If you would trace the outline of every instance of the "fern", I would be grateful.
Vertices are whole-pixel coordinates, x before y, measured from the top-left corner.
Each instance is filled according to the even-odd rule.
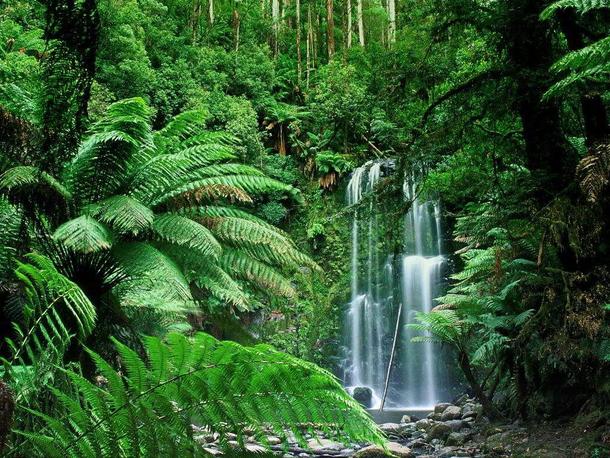
[[[78,286],[60,273],[49,259],[38,254],[31,254],[26,256],[27,263],[18,262],[15,275],[24,287],[24,303],[21,324],[14,323],[17,339],[8,341],[12,354],[12,364],[26,365],[37,361],[38,355],[51,354],[56,355],[54,361],[61,361],[63,353],[72,336],[72,327],[79,339],[85,339],[92,331],[97,318],[94,306]],[[68,319],[73,326],[66,325]]]
[[[86,213],[111,227],[112,229],[120,234],[127,234],[137,235],[148,230],[152,227],[154,216],[153,211],[135,199],[124,195],[116,195],[97,203],[93,204],[85,209]]]
[[[610,8],[610,0],[560,0],[553,3],[544,10],[541,14],[541,19],[546,20],[550,19],[562,9],[574,9],[581,14],[585,14],[590,11],[597,9],[601,9]]]
[[[54,239],[62,243],[67,247],[76,251],[84,253],[92,253],[104,250],[110,249],[113,243],[113,235],[109,228],[96,220],[89,216],[84,215],[67,222],[58,227],[53,236]]]
[[[200,333],[189,339],[179,334],[170,334],[165,341],[150,337],[145,342],[147,358],[143,359],[127,347],[115,341],[123,365],[121,375],[97,354],[89,352],[99,372],[108,381],[105,388],[94,385],[75,372],[67,371],[74,387],[81,395],[75,399],[55,389],[55,395],[66,411],[66,418],[58,419],[36,412],[46,423],[47,429],[40,433],[22,433],[34,446],[42,456],[59,457],[207,456],[193,436],[191,422],[223,435],[229,432],[237,433],[239,441],[244,441],[248,429],[261,438],[269,429],[285,438],[289,429],[301,442],[305,442],[304,431],[312,431],[314,427],[335,435],[345,441],[383,443],[382,434],[363,409],[343,389],[331,374],[314,365],[275,351],[268,346],[244,347],[234,343],[218,341],[206,334]]]

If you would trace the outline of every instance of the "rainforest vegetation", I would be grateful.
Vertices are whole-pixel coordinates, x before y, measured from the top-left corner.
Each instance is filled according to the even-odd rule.
[[[261,454],[271,449],[270,431],[283,442],[289,435],[304,443],[315,429],[342,443],[386,444],[386,438],[366,411],[344,389],[339,378],[345,306],[350,293],[350,215],[365,209],[367,200],[348,207],[344,193],[353,169],[372,160],[390,159],[396,170],[370,192],[385,210],[383,239],[401,247],[398,227],[412,204],[403,193],[403,179],[417,169],[421,174],[416,193],[442,202],[444,241],[451,266],[447,288],[433,310],[408,324],[445,349],[455,370],[455,392],[476,397],[490,421],[532,423],[595,413],[594,428],[601,428],[590,456],[610,454],[610,153],[610,0],[0,0],[0,358],[0,448],[7,457],[157,457],[208,456],[192,426],[220,436],[219,450],[247,457],[246,438],[257,437]]]

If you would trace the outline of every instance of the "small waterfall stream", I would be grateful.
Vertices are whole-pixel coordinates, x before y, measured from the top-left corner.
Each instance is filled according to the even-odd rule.
[[[430,342],[414,343],[410,340],[418,334],[405,325],[414,322],[417,311],[429,312],[434,306],[434,298],[442,294],[446,258],[443,254],[441,209],[439,201],[421,201],[416,194],[418,184],[414,178],[404,182],[404,196],[406,201],[413,201],[411,208],[405,217],[403,228],[403,249],[395,256],[384,231],[387,222],[377,199],[369,194],[384,176],[393,173],[393,163],[389,161],[372,161],[354,170],[347,189],[347,204],[362,203],[353,214],[351,240],[351,298],[345,324],[345,339],[348,349],[344,369],[344,382],[349,388],[368,387],[373,391],[373,407],[378,406],[382,396],[399,306],[402,301],[402,315],[400,319],[399,335],[386,402],[388,408],[428,408],[444,398],[442,356],[437,345]],[[368,194],[368,202],[360,202]]]

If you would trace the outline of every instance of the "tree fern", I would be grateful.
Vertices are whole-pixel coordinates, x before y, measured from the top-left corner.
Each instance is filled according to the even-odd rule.
[[[560,0],[553,3],[544,10],[541,14],[541,18],[545,20],[549,19],[559,11],[563,9],[574,9],[580,13],[585,14],[590,11],[598,9],[610,8],[610,0]]]
[[[78,286],[60,273],[49,259],[37,254],[31,254],[26,257],[27,263],[19,262],[15,273],[24,288],[24,303],[21,323],[14,323],[17,339],[8,341],[11,348],[13,364],[27,365],[36,361],[39,355],[56,354],[55,361],[61,361],[63,351],[71,339],[73,329],[79,339],[84,339],[91,333],[96,321],[96,310],[91,302]]]
[[[66,411],[65,418],[54,418],[37,413],[46,423],[47,429],[39,433],[23,433],[43,457],[67,457],[200,456],[207,455],[193,436],[191,422],[223,435],[230,432],[237,434],[239,442],[245,439],[247,430],[253,430],[255,436],[262,437],[270,430],[284,438],[290,430],[304,444],[304,432],[315,428],[336,436],[340,439],[361,442],[383,443],[382,435],[365,411],[344,390],[332,375],[314,365],[275,351],[268,346],[244,347],[234,343],[218,341],[206,334],[200,333],[190,339],[178,334],[170,334],[165,341],[155,338],[146,338],[146,361],[126,346],[114,341],[122,361],[121,375],[97,354],[90,352],[99,372],[107,382],[104,388],[94,385],[77,373],[68,371],[72,383],[81,395],[75,399],[55,389],[55,395]]]
[[[108,225],[115,231],[120,234],[128,234],[137,235],[150,229],[153,224],[154,214],[152,210],[135,199],[131,197],[123,195],[116,195],[109,198],[86,207],[85,212],[103,223]]]
[[[111,231],[108,227],[89,216],[84,215],[67,222],[58,227],[53,236],[55,240],[61,242],[67,247],[76,251],[84,253],[92,253],[109,249],[113,243],[113,235]]]

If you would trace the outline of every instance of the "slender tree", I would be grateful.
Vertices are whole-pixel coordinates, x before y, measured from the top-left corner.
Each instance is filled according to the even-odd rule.
[[[334,55],[335,51],[334,26],[333,0],[326,0],[327,14],[327,41],[328,57],[330,61]]]
[[[352,46],[353,32],[352,30],[353,26],[352,21],[353,23],[352,12],[352,5],[351,0],[347,0],[346,10],[347,16],[347,46],[348,50]]]
[[[364,47],[365,45],[364,25],[363,12],[363,0],[357,0],[357,14],[358,28],[359,40],[360,46]]]
[[[387,36],[388,46],[391,47],[395,43],[396,39],[396,7],[395,0],[387,0],[387,5],[388,21],[389,19],[388,25]]]
[[[296,40],[297,62],[297,81],[299,85],[301,81],[302,71],[302,64],[301,41],[301,5],[300,0],[296,0],[295,6],[296,12]]]

